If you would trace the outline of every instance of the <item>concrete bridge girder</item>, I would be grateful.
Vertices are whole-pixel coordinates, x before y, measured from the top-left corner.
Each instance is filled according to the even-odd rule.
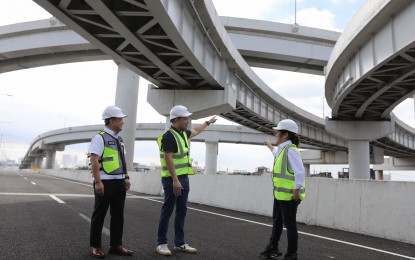
[[[348,157],[347,152],[343,151],[329,151],[309,150],[303,150],[305,151],[301,151],[301,156],[303,160],[304,164],[347,164],[348,162]]]
[[[233,88],[226,88],[223,90],[175,90],[159,89],[150,84],[148,89],[147,100],[157,112],[165,116],[169,116],[170,109],[176,105],[183,105],[187,107],[192,114],[191,118],[196,119],[228,112],[232,111],[236,106],[236,96]]]
[[[375,170],[404,170],[413,170],[415,167],[415,157],[399,158],[393,158],[389,157],[391,158],[385,158],[384,163],[382,164],[374,165],[373,168]]]
[[[301,156],[303,160],[304,164],[349,164],[348,152],[344,151],[331,151],[309,150],[301,151]],[[382,164],[384,160],[384,154],[382,149],[375,147],[371,147],[370,156],[370,164]]]

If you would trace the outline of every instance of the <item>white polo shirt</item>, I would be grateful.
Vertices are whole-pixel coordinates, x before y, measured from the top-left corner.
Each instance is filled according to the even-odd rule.
[[[90,153],[93,154],[100,156],[103,154],[104,150],[104,142],[102,137],[100,134],[96,134],[91,140],[90,147]],[[100,172],[101,180],[118,179],[124,179],[125,175],[126,174],[113,175],[107,174],[103,171],[101,170]],[[103,131],[104,131],[112,136],[117,139],[118,139],[118,134],[116,134],[111,130],[106,127],[105,126]],[[124,153],[125,155],[125,151],[124,149]]]
[[[298,189],[303,186],[305,178],[305,169],[300,155],[293,149],[288,149],[288,159],[292,170],[293,170],[295,178],[295,184],[294,189]],[[276,147],[275,146],[272,152],[275,157],[278,157],[284,146],[288,144],[292,144],[291,140],[287,140]]]

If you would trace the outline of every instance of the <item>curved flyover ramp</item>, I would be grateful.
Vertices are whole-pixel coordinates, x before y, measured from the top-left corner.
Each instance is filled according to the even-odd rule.
[[[331,134],[325,130],[322,120],[296,107],[275,93],[256,76],[234,47],[222,26],[210,1],[192,3],[185,1],[172,2],[168,1],[118,1],[107,5],[93,1],[67,1],[58,5],[45,0],[37,0],[38,3],[114,59],[125,64],[132,70],[145,77],[159,87],[155,90],[163,89],[174,90],[218,90],[234,98],[225,109],[230,111],[221,113],[224,117],[269,134],[272,126],[282,118],[290,117],[300,123],[300,132],[306,143],[316,145],[323,149],[332,149],[345,150],[346,143],[343,139]],[[408,142],[401,142],[407,150],[405,154],[399,154],[404,149],[395,149],[395,154],[405,156],[414,150]],[[208,34],[206,27],[212,28]],[[407,130],[402,133],[408,134]]]
[[[20,169],[29,168],[35,163],[38,158],[46,157],[46,167],[53,169],[54,159],[56,151],[63,151],[67,145],[90,142],[92,137],[102,130],[103,125],[96,125],[71,127],[45,132],[34,139],[19,167]],[[192,139],[192,141],[201,142],[205,142],[213,135],[218,137],[217,143],[238,143],[262,145],[264,140],[263,134],[259,132],[243,126],[219,125],[213,125],[201,134]],[[135,133],[135,141],[155,141],[165,130],[165,123],[137,123]]]
[[[332,109],[332,118],[325,123],[327,129],[349,140],[349,146],[354,146],[354,152],[349,152],[349,162],[361,168],[362,164],[368,165],[368,158],[364,155],[369,149],[369,142],[374,146],[383,148],[391,155],[398,157],[414,156],[415,141],[412,129],[401,122],[397,123],[391,112],[397,105],[415,93],[415,33],[413,29],[415,6],[415,1],[400,1],[380,0],[378,1],[366,1],[350,22],[339,39],[334,48],[327,66],[326,84],[325,88],[327,100]],[[408,143],[402,147],[402,142]],[[352,170],[356,172],[357,168]]]

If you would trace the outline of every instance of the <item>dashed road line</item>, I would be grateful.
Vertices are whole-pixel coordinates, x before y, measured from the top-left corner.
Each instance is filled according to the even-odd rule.
[[[65,202],[54,195],[49,195],[52,199],[56,200],[58,203],[62,204],[66,203]]]
[[[57,179],[63,181],[74,183],[81,185],[88,186],[88,187],[92,187],[92,185],[82,183],[74,181],[69,180],[62,178],[48,175],[44,174],[40,174],[43,176],[52,178]],[[92,183],[92,178],[91,181]]]
[[[34,182],[31,182],[31,184],[36,185],[38,185]]]
[[[317,235],[309,233],[299,231],[298,233],[305,235],[310,236],[317,238],[331,241],[344,244],[361,248],[382,253],[396,256],[401,257],[407,259],[415,260],[415,257],[412,257],[395,253],[388,251],[382,250],[375,248],[362,245],[341,240],[331,238]],[[233,219],[263,226],[272,227],[272,225],[240,218],[208,211],[204,210],[196,209],[197,208],[188,207],[188,209],[205,213],[209,214],[223,217]],[[138,198],[147,200],[159,203],[163,203],[163,200],[158,200],[153,197],[149,197],[133,195],[128,195],[129,198]],[[45,176],[57,179],[91,187],[93,185],[89,185],[52,176],[46,175]],[[85,215],[79,212],[79,216],[91,223],[91,219]],[[59,194],[59,196],[78,196],[81,194]],[[109,236],[110,232],[107,228],[103,227],[103,233]],[[47,194],[33,193],[33,195],[46,195],[51,196],[51,194]],[[7,194],[1,192],[0,195],[12,195],[12,194],[16,195],[15,193],[11,193]],[[83,196],[95,196],[93,195],[80,195]],[[33,185],[36,185],[36,183],[32,182]],[[57,194],[54,195],[57,196]]]
[[[81,213],[79,213],[79,216],[84,219],[90,223],[91,223],[91,219],[85,215]],[[104,227],[103,226],[102,233],[103,233],[108,236],[110,236],[110,232],[108,228]]]

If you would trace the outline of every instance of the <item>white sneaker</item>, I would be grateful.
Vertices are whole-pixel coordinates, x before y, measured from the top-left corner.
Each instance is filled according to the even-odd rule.
[[[197,249],[192,247],[187,244],[185,244],[183,245],[178,247],[174,247],[174,250],[177,251],[181,252],[190,253],[192,254],[197,252]]]
[[[171,256],[172,254],[170,250],[169,249],[167,244],[161,244],[156,247],[156,252],[161,255],[166,256]]]

